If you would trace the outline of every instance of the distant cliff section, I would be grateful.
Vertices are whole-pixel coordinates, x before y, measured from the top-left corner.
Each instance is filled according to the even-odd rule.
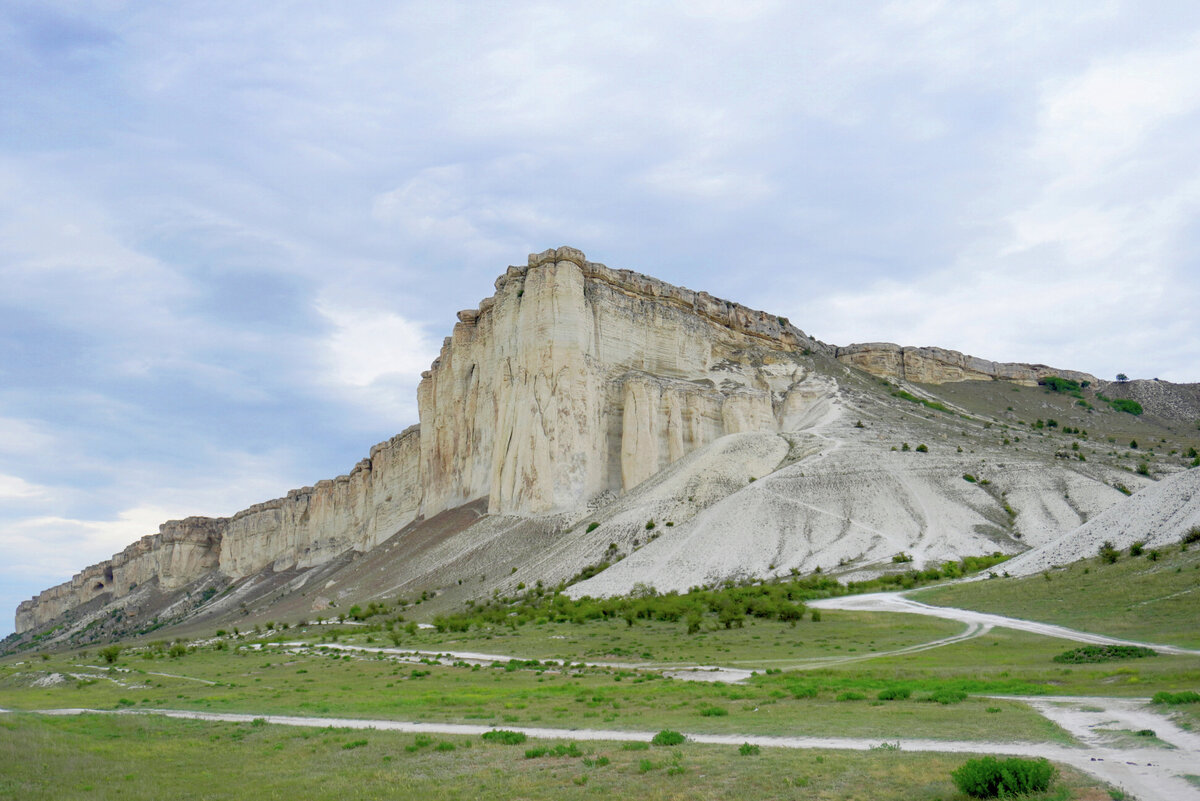
[[[529,256],[527,265],[510,267],[496,281],[496,294],[458,315],[458,324],[418,386],[420,424],[377,446],[349,474],[299,489],[226,518],[192,518],[164,523],[159,531],[18,606],[16,632],[38,628],[67,611],[98,598],[117,599],[149,581],[169,591],[215,571],[234,581],[269,567],[277,570],[321,564],[348,550],[367,551],[412,521],[482,498],[491,514],[534,515],[576,509],[600,494],[632,488],[672,462],[728,433],[779,430],[820,402],[830,388],[807,374],[796,355],[818,351],[831,357],[833,351],[779,317],[631,272],[588,261],[580,250],[564,247]]]
[[[839,361],[878,376],[917,383],[936,384],[981,380],[1003,380],[1026,385],[1036,385],[1039,380],[1051,376],[1098,385],[1100,380],[1090,374],[1054,368],[1045,365],[995,362],[936,347],[904,347],[890,343],[863,343],[836,348],[835,355]]]

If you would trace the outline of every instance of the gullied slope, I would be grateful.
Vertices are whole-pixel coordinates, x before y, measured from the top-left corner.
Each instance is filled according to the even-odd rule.
[[[1149,549],[1175,543],[1191,528],[1200,526],[1200,470],[1187,470],[1148,486],[1115,504],[1084,524],[1037,549],[1021,555],[1006,563],[1005,568],[1011,575],[1028,575],[1095,555],[1102,544],[1108,542],[1118,549],[1124,549],[1136,542],[1143,542]]]

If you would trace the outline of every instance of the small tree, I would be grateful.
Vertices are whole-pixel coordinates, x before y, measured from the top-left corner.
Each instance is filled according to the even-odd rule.
[[[115,644],[104,647],[97,652],[106,664],[112,664],[117,660],[122,650],[122,646]]]
[[[1128,381],[1129,379],[1127,375],[1123,373],[1117,373],[1116,378],[1117,382],[1123,383]]]

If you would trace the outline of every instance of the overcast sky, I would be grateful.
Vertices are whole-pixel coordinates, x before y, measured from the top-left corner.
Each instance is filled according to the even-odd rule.
[[[117,551],[170,517],[225,514],[346,471],[375,444],[416,421],[415,384],[461,310],[492,294],[493,278],[531,252],[567,244],[612,267],[633,269],[782,315],[826,343],[881,341],[948,347],[995,360],[1039,362],[1098,374],[1200,381],[1200,3],[842,2],[517,3],[5,2],[0,5],[0,636],[10,632],[16,603]]]

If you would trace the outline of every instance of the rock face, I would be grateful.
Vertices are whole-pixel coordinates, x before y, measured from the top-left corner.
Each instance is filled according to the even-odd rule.
[[[796,356],[805,348],[823,347],[783,319],[636,274],[590,263],[578,249],[563,248],[530,256],[527,267],[512,267],[496,281],[497,293],[474,310],[459,312],[459,322],[420,385],[422,512],[425,516],[486,496],[490,513],[535,514],[572,509],[604,491],[628,489],[690,452],[727,433],[779,430],[784,412],[806,402],[805,373]]]
[[[839,361],[878,376],[917,383],[934,384],[978,380],[1004,380],[1026,385],[1036,385],[1037,381],[1050,375],[1096,385],[1100,381],[1090,374],[1052,368],[1045,365],[994,362],[935,347],[904,347],[890,343],[862,343],[837,348],[835,355]]]
[[[635,273],[589,262],[581,251],[566,247],[531,255],[526,266],[510,267],[496,282],[496,295],[457,315],[459,321],[418,388],[420,424],[377,446],[349,474],[294,491],[226,518],[174,520],[113,557],[19,605],[16,631],[28,631],[104,594],[115,599],[152,580],[165,590],[180,587],[214,570],[235,580],[269,567],[277,570],[321,564],[350,549],[368,550],[413,520],[484,498],[491,514],[532,515],[580,509],[598,495],[632,488],[673,462],[729,433],[782,431],[832,391],[807,373],[800,354],[833,351],[778,317]]]

